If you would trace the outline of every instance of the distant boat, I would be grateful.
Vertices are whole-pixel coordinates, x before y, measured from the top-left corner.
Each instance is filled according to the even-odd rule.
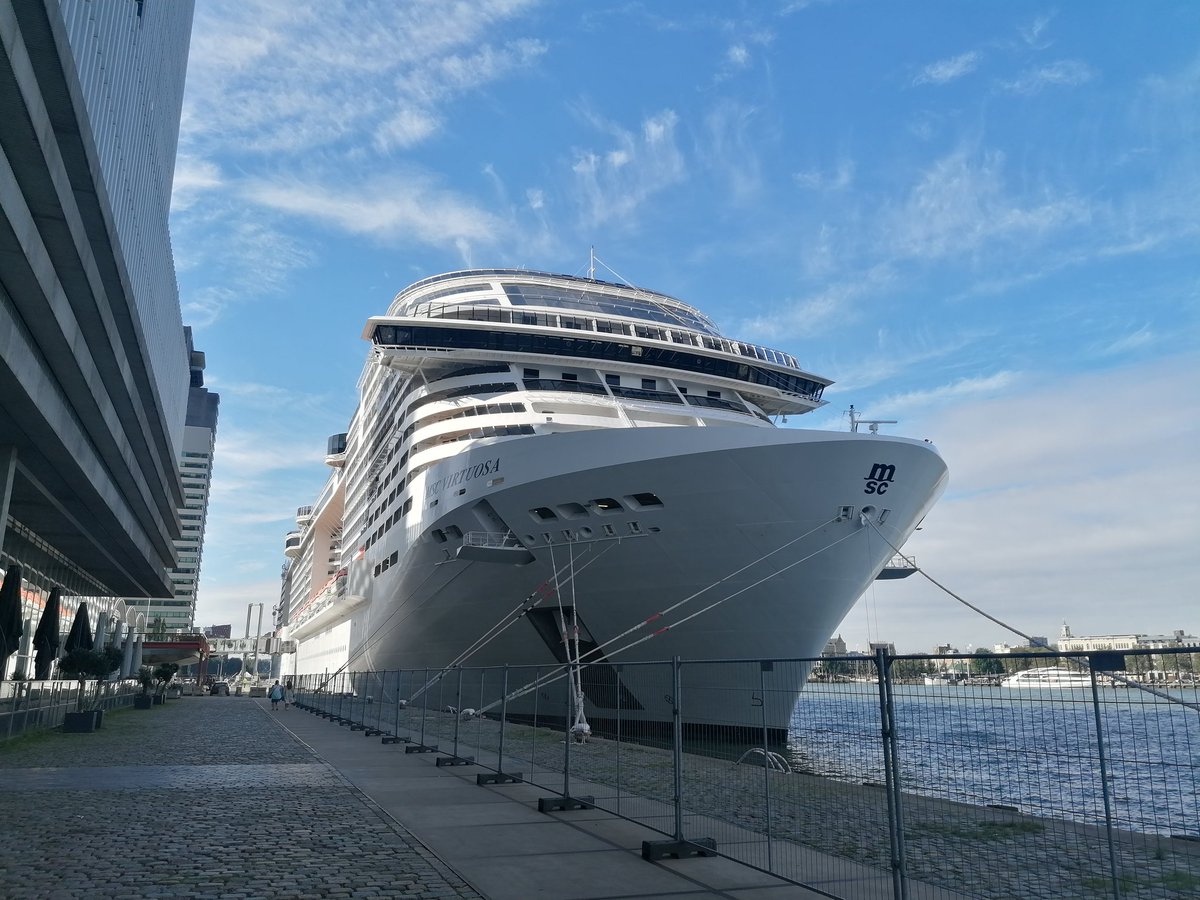
[[[1020,689],[1075,689],[1091,687],[1091,677],[1089,672],[1061,667],[1038,667],[1019,672],[1001,682],[1001,687]]]

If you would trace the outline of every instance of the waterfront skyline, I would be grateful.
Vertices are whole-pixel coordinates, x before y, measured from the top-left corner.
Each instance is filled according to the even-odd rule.
[[[205,2],[196,12],[172,218],[184,315],[208,355],[207,383],[223,397],[196,625],[231,623],[239,635],[247,603],[276,603],[284,537],[324,481],[325,437],[346,430],[364,357],[361,326],[411,280],[467,266],[519,266],[584,275],[590,246],[621,277],[697,305],[731,335],[779,347],[837,383],[825,393],[830,405],[787,426],[844,429],[850,404],[869,418],[901,420],[883,429],[935,442],[951,467],[950,488],[906,549],[946,587],[1029,633],[1054,636],[1065,618],[1078,633],[1200,631],[1194,546],[1200,538],[1200,489],[1190,475],[1197,440],[1200,147],[1200,9],[1184,3],[1137,10],[1114,4],[1059,10],[1033,3],[903,10],[849,3],[555,5],[519,0],[466,4]],[[883,639],[910,650],[1016,641],[918,577],[875,585],[838,629],[852,647]]]

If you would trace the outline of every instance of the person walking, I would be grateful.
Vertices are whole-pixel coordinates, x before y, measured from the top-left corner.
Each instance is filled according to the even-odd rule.
[[[279,703],[285,696],[285,690],[277,679],[271,688],[268,695],[271,702],[271,707],[272,711],[276,711]]]

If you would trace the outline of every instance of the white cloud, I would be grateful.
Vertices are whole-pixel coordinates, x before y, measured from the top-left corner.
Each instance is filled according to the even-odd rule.
[[[290,215],[299,215],[352,234],[369,236],[381,241],[414,240],[431,246],[459,248],[460,253],[474,244],[494,244],[505,229],[496,217],[467,198],[437,185],[432,178],[419,172],[407,174],[363,180],[350,184],[303,180],[299,178],[247,181],[244,189],[246,198],[266,208]]]
[[[1122,355],[1132,352],[1142,350],[1154,345],[1159,340],[1153,329],[1148,324],[1143,326],[1125,335],[1106,346],[1102,351],[1103,355]]]
[[[914,391],[886,396],[876,401],[875,405],[882,414],[899,415],[914,411],[924,411],[934,407],[975,399],[1000,395],[1006,390],[1011,389],[1022,379],[1016,373],[1005,371],[986,376],[959,379],[951,383]]]
[[[732,46],[727,50],[725,59],[727,64],[736,68],[745,68],[749,63],[750,59],[750,55],[748,50],[744,44],[739,43]]]
[[[638,209],[653,195],[684,180],[686,173],[683,157],[676,143],[677,114],[671,109],[643,119],[639,135],[584,111],[580,112],[592,125],[608,133],[618,146],[605,151],[578,150],[571,168],[574,175],[574,188],[585,225],[591,227],[615,222],[633,226]]]
[[[884,243],[890,253],[899,258],[934,259],[955,254],[972,253],[986,247],[993,250],[996,241],[1035,241],[1066,227],[1087,222],[1091,212],[1087,203],[1071,196],[1056,196],[1048,191],[1028,202],[1008,196],[1003,179],[1004,155],[996,151],[976,158],[964,151],[958,151],[939,160],[923,172],[906,200],[881,216]]]
[[[814,169],[797,172],[793,175],[793,179],[798,186],[805,189],[832,192],[845,190],[853,184],[856,170],[855,163],[850,160],[840,160],[832,172],[824,172]]]
[[[932,84],[941,85],[958,79],[968,74],[977,68],[982,58],[981,54],[976,51],[970,51],[960,55],[935,62],[924,67],[913,79],[913,85]]]
[[[1081,61],[1071,60],[1065,60],[1025,71],[1014,79],[1000,82],[1001,88],[1009,92],[1023,94],[1035,94],[1046,88],[1058,86],[1073,87],[1086,83],[1095,77],[1094,70]]]
[[[1037,17],[1027,26],[1018,29],[1020,36],[1026,45],[1034,49],[1044,49],[1049,46],[1051,42],[1044,40],[1043,34],[1054,17],[1053,13],[1045,15],[1041,15]]]
[[[182,131],[183,144],[235,147],[242,152],[297,154],[319,148],[351,151],[369,135],[379,151],[410,146],[439,132],[445,105],[517,70],[534,66],[548,48],[541,42],[520,38],[496,44],[489,41],[496,27],[528,11],[536,0],[487,0],[477,3],[366,3],[355,0],[296,0],[282,5],[269,0],[211,1],[198,5]]]
[[[220,187],[223,183],[223,178],[219,167],[216,163],[181,154],[177,159],[173,178],[171,208],[175,213],[189,208],[203,192]]]

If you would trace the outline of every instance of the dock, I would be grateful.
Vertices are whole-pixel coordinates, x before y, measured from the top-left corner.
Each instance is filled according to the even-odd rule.
[[[593,808],[540,813],[538,801],[546,791],[524,783],[477,785],[475,768],[438,766],[430,755],[405,753],[402,745],[385,745],[293,708],[272,712],[267,701],[245,697],[193,696],[147,710],[124,710],[106,715],[103,730],[90,734],[38,733],[0,746],[0,892],[5,898],[251,897],[274,898],[372,897],[621,900],[655,897],[772,900],[823,896],[722,857],[644,860],[642,842],[662,838],[660,833]]]

